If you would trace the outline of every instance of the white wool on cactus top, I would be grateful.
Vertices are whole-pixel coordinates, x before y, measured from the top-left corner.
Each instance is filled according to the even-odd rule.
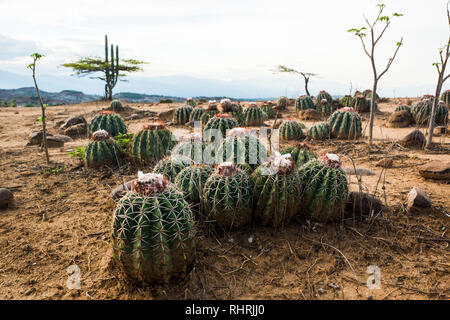
[[[231,103],[231,100],[227,98],[225,98],[221,100],[220,103],[221,104],[227,104]]]
[[[157,184],[161,186],[165,185],[164,184],[164,177],[162,174],[152,173],[148,173],[144,174],[142,171],[138,171],[138,176],[137,181],[142,184]]]
[[[257,105],[257,103],[255,102],[250,102],[249,105],[251,107],[256,107]]]
[[[180,136],[180,141],[202,141],[203,137],[202,133],[200,132],[193,132],[191,133],[190,133],[181,137]]]
[[[278,151],[275,151],[274,156],[273,154],[270,160],[271,166],[271,167],[275,168],[290,169],[294,165],[292,160],[291,158],[291,154],[289,153],[281,155]]]
[[[226,168],[233,167],[235,166],[233,162],[229,161],[225,161],[227,162],[220,163],[218,166],[218,168]]]
[[[209,100],[208,103],[211,104],[216,104],[217,103],[216,100]]]
[[[320,103],[328,103],[328,100],[326,99],[321,99]]]
[[[237,137],[238,136],[249,136],[251,133],[251,131],[245,128],[240,127],[236,127],[232,129],[231,129],[227,132],[227,136],[229,137],[233,136]]]
[[[109,133],[105,130],[102,129],[102,130],[95,131],[92,135],[92,138],[95,140],[106,140],[110,138],[110,137]]]
[[[336,162],[340,162],[340,159],[338,155],[329,153],[326,153],[325,156],[327,158],[331,161]]]

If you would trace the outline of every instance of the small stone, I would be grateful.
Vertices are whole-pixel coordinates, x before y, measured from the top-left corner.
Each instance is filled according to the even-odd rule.
[[[353,216],[353,212],[357,216],[375,214],[379,213],[383,209],[383,205],[380,199],[373,195],[367,193],[354,191],[349,193],[346,205],[345,212],[348,216]]]
[[[171,109],[171,110],[164,111],[159,113],[158,116],[159,120],[164,121],[168,121],[172,120],[175,109]]]
[[[424,135],[420,130],[416,129],[409,133],[400,140],[397,142],[404,147],[415,148],[417,148],[422,149],[425,144],[426,144],[426,140]]]
[[[79,124],[83,124],[87,125],[87,122],[84,117],[80,116],[75,116],[77,117],[72,117],[66,120],[66,121],[62,127],[60,128],[65,129],[66,129],[72,126]]]
[[[43,137],[43,132],[42,130],[40,131],[34,131],[30,133],[29,138],[29,145],[40,145],[42,141]],[[52,134],[48,133],[47,132],[47,137],[52,136]]]
[[[305,110],[301,110],[298,114],[299,119],[302,120],[317,120],[317,121],[322,119],[322,117],[321,113],[314,109],[307,109]]]
[[[72,138],[66,135],[57,134],[52,137],[60,140],[64,142],[72,142],[73,140]]]
[[[414,121],[410,112],[406,110],[399,110],[401,111],[394,112],[389,118],[386,124],[386,127],[391,128],[402,128],[407,127]]]
[[[131,120],[137,120],[142,118],[141,115],[134,113],[133,115],[132,113],[128,119]]]
[[[356,168],[356,170],[352,167],[345,167],[343,168],[342,168],[345,173],[349,175],[365,176],[369,176],[376,175],[376,173],[368,169],[364,168]]]
[[[74,125],[64,130],[64,135],[74,138],[76,137],[85,136],[87,135],[87,125],[83,123],[79,123],[79,124]]]
[[[408,192],[407,200],[407,204],[406,208],[408,212],[409,213],[413,213],[431,207],[431,202],[429,198],[424,191],[417,187],[413,187],[409,193]]]
[[[419,173],[421,176],[427,179],[444,180],[450,180],[450,161],[442,162],[444,161],[432,161],[428,163],[418,167]]]
[[[50,148],[60,148],[64,146],[64,139],[59,138],[57,137],[51,136],[47,136],[47,147]]]
[[[388,168],[392,168],[393,164],[393,159],[391,158],[386,158],[378,161],[375,165],[375,166],[380,167]]]
[[[0,208],[6,207],[10,205],[12,202],[14,197],[12,192],[9,190],[5,188],[0,188]]]
[[[131,190],[131,188],[133,180],[131,180],[123,184],[121,184],[111,191],[110,196],[114,201],[116,201],[123,197],[127,192]]]
[[[326,292],[326,290],[322,288],[319,288],[318,290],[319,294],[325,294]]]

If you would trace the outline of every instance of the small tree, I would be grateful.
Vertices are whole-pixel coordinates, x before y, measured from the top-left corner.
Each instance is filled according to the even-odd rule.
[[[375,48],[381,38],[391,23],[391,17],[382,15],[385,8],[385,4],[378,4],[379,12],[374,22],[370,23],[366,17],[364,17],[368,28],[363,27],[359,29],[354,28],[347,31],[360,38],[364,52],[370,59],[374,78],[372,91],[369,126],[369,144],[372,145],[373,137],[374,114],[376,109],[376,92],[379,80],[390,68],[400,48],[403,44],[403,37],[398,43],[397,41],[395,51],[392,57],[388,59],[388,62],[384,70],[380,73],[377,72],[377,68],[375,62]],[[379,35],[375,35],[375,28],[378,22],[386,22]],[[366,30],[370,31],[370,47],[367,46],[364,40],[366,36]],[[398,13],[393,13],[392,17],[400,17],[403,15]]]
[[[94,79],[99,79],[105,82],[105,99],[112,100],[112,91],[120,78],[126,76],[125,72],[136,72],[144,70],[139,66],[147,63],[145,62],[133,59],[119,59],[119,49],[117,44],[114,51],[114,47],[111,43],[110,52],[110,58],[108,54],[108,40],[105,34],[105,58],[103,59],[99,57],[84,57],[75,62],[62,64],[63,67],[71,68],[79,76],[83,76],[98,73],[102,74],[102,75],[89,78]],[[126,81],[125,79],[120,81]]]
[[[36,76],[35,72],[36,68],[36,64],[37,60],[39,60],[44,56],[38,53],[34,53],[30,55],[33,59],[33,63],[29,64],[28,68],[32,70],[32,75],[34,82],[38,98],[40,103],[41,111],[41,116],[38,120],[42,122],[43,130],[43,142],[46,158],[47,166],[50,162],[49,158],[47,142],[46,124],[46,120],[45,111],[46,106],[43,102],[41,97],[40,94],[39,88],[36,80]]]
[[[308,85],[310,78],[310,77],[317,76],[317,74],[312,73],[308,73],[300,71],[295,70],[282,65],[279,65],[275,71],[281,73],[285,73],[298,74],[302,76],[303,76],[305,84],[305,91],[308,96],[310,96],[310,94],[308,90]]]
[[[439,102],[441,92],[444,82],[450,77],[450,73],[446,75],[445,74],[446,67],[450,56],[450,35],[448,41],[444,47],[439,49],[440,61],[432,64],[435,66],[438,74],[438,79],[436,87],[435,96],[429,121],[428,133],[427,142],[425,147],[428,149],[431,147],[434,128],[435,122],[435,117],[437,106]],[[449,2],[447,2],[447,16],[449,28],[450,30],[450,21]]]

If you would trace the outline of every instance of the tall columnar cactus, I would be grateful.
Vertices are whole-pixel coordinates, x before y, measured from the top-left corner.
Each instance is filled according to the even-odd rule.
[[[310,139],[315,140],[322,140],[329,139],[330,137],[330,127],[327,122],[321,122],[316,124],[315,124],[307,131],[307,135]]]
[[[446,102],[440,101],[437,106],[435,117],[435,123],[442,125],[446,125],[448,122],[448,109],[445,103]]]
[[[213,139],[215,133],[214,130],[219,130],[222,136],[220,137],[225,138],[227,129],[228,130],[238,126],[237,120],[233,118],[231,114],[218,113],[208,121],[204,128],[204,136],[207,141],[216,141]]]
[[[265,146],[252,131],[246,128],[241,128],[237,127],[232,129],[228,132],[228,135],[219,148],[216,153],[216,163],[231,162],[238,165],[238,167],[252,170],[260,164],[267,161],[268,157],[268,153]]]
[[[180,171],[187,167],[191,165],[191,159],[187,157],[179,156],[168,156],[162,159],[157,163],[153,169],[153,173],[161,174],[168,178],[170,182],[174,182],[175,178]]]
[[[283,96],[282,96],[280,97],[279,97],[277,101],[277,105],[278,109],[282,110],[286,108],[288,105],[289,101],[287,97]]]
[[[326,99],[328,104],[330,104],[331,105],[333,100],[332,96],[327,92],[323,90],[319,92],[316,98],[317,105],[318,104],[320,103],[322,99]]]
[[[299,173],[294,162],[291,158],[289,154],[281,155],[277,153],[270,158],[267,163],[261,165],[252,173],[251,178],[253,185],[253,197],[254,217],[260,224],[273,226],[275,228],[281,227],[288,224],[298,211],[298,200],[301,194],[301,182]]]
[[[99,167],[104,165],[117,164],[122,155],[121,149],[119,144],[115,140],[111,138],[108,132],[104,130],[100,130],[92,133],[92,140],[86,147],[84,151],[84,161],[85,167]]]
[[[356,112],[341,110],[336,110],[328,119],[328,123],[330,127],[330,132],[332,137],[340,139],[355,139],[361,136],[362,130],[362,125],[360,116]]]
[[[175,184],[178,188],[183,194],[185,199],[192,207],[192,209],[198,212],[201,211],[200,205],[201,207],[202,192],[207,180],[213,171],[212,167],[208,165],[201,164],[199,165],[194,165],[187,167],[182,170],[178,174],[175,179]]]
[[[327,99],[321,99],[316,106],[317,111],[321,112],[322,114],[327,115],[331,114],[333,111],[333,106],[329,103]]]
[[[281,155],[290,154],[292,160],[293,160],[297,167],[301,167],[301,166],[309,161],[317,158],[316,154],[313,152],[311,146],[305,143],[299,143],[295,145],[290,145],[283,147],[280,151]]]
[[[222,228],[227,229],[238,228],[251,222],[252,214],[252,185],[248,175],[234,164],[230,162],[225,162],[218,165],[216,169],[207,180],[203,189],[203,194],[202,199],[205,210],[205,220],[215,220],[217,225]]]
[[[115,111],[122,110],[123,108],[122,103],[118,100],[113,100],[110,105],[110,106],[114,112]]]
[[[259,107],[254,103],[251,103],[244,111],[244,120],[245,126],[261,126],[267,116],[261,108]]]
[[[189,121],[201,121],[202,114],[203,115],[206,111],[206,109],[201,105],[194,107],[189,117]]]
[[[182,137],[179,141],[173,148],[170,153],[174,156],[180,156],[189,158],[193,163],[199,164],[204,162],[204,152],[207,145],[203,140],[203,135],[199,132],[194,132],[189,134]],[[214,158],[214,154],[211,154],[211,158],[212,158],[210,162],[212,163]]]
[[[200,118],[200,120],[202,123],[202,125],[206,125],[209,120],[215,115],[219,113],[219,112],[216,101],[215,100],[211,100],[208,102],[208,106],[206,107],[206,111],[204,112]]]
[[[185,105],[176,109],[173,115],[173,120],[174,124],[179,124],[183,125],[189,122],[190,115],[193,109],[190,105]]]
[[[419,101],[414,104],[413,105],[411,109],[411,113],[417,125],[424,125],[427,123],[431,113],[432,105],[432,101],[429,99],[425,99],[420,101]]]
[[[314,103],[311,97],[306,95],[301,95],[296,99],[295,104],[296,111],[297,113],[303,110],[310,109],[315,109]]]
[[[313,160],[300,167],[299,171],[301,182],[301,190],[300,215],[314,221],[325,222],[337,221],[342,216],[348,194],[348,181],[345,173],[341,168],[341,163],[339,157],[334,154],[327,154],[322,156],[321,161]]]
[[[113,258],[119,268],[128,279],[134,282],[148,284],[158,282],[167,283],[170,279],[183,277],[192,269],[195,259],[196,229],[193,214],[188,204],[184,199],[183,194],[177,189],[162,175],[153,173],[145,174],[138,172],[139,177],[132,182],[132,190],[123,196],[118,202],[114,213],[112,230],[113,248]]]
[[[340,102],[343,107],[353,107],[354,100],[352,96],[350,95],[345,95],[344,97],[340,99]]]
[[[367,100],[363,95],[359,95],[354,98],[354,102],[352,107],[358,112],[362,113],[370,111],[370,106],[371,100]]]
[[[303,125],[298,121],[294,119],[287,119],[280,125],[279,130],[279,136],[281,140],[301,140],[305,138],[305,136],[302,130]]]
[[[153,165],[161,159],[168,155],[176,143],[172,133],[167,129],[163,123],[155,122],[144,125],[142,130],[135,135],[131,143],[130,152],[135,162],[141,165]]]
[[[127,130],[126,126],[122,117],[114,112],[110,111],[102,111],[92,119],[89,125],[89,132],[92,133],[99,130],[106,130],[110,135],[110,136],[114,137],[120,134],[126,134]]]
[[[448,109],[450,109],[450,90],[445,90],[447,91],[444,91],[441,95],[440,99],[445,103]]]
[[[394,112],[406,110],[407,111],[410,113],[411,113],[411,107],[407,105],[399,105],[401,106],[397,106],[394,111]]]
[[[185,104],[191,106],[193,108],[195,108],[197,105],[196,101],[192,97],[188,97],[185,102]]]

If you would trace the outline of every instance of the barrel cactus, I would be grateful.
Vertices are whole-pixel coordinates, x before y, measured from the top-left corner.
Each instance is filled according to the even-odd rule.
[[[362,135],[362,125],[360,116],[355,112],[343,110],[337,110],[329,117],[328,122],[330,129],[331,136],[335,138],[342,139],[355,139]]]
[[[163,175],[169,179],[169,181],[174,182],[175,178],[180,171],[187,167],[191,165],[191,159],[187,157],[179,156],[176,155],[172,156],[168,156],[162,159],[157,163],[153,169],[153,173],[157,173]]]
[[[205,125],[206,125],[209,120],[215,115],[219,113],[219,112],[216,101],[215,100],[211,100],[208,102],[208,106],[206,108],[205,112],[201,115],[200,120],[204,126]]]
[[[348,194],[348,181],[345,173],[341,168],[341,162],[338,156],[334,154],[324,154],[320,160],[313,160],[300,167],[299,171],[301,182],[301,190],[300,215],[314,221],[325,222],[335,221],[342,217]]]
[[[110,137],[109,133],[105,130],[98,130],[92,134],[92,141],[88,144],[84,150],[84,161],[85,167],[98,167],[109,164],[117,164],[122,154],[120,146],[115,140]]]
[[[450,90],[447,90],[443,92],[440,98],[446,105],[449,110],[450,108]]]
[[[303,110],[310,109],[315,109],[314,103],[310,96],[306,95],[301,95],[296,99],[295,104],[296,111],[297,113]]]
[[[130,148],[130,153],[135,162],[142,165],[153,165],[161,159],[168,155],[176,143],[173,134],[167,129],[166,129],[164,124],[159,122],[150,123],[143,126],[143,130],[134,135]]]
[[[298,121],[294,119],[288,119],[284,121],[283,122],[279,128],[279,135],[281,140],[301,140],[305,138],[305,136],[302,130],[303,125]]]
[[[253,185],[253,199],[254,217],[259,224],[271,226],[275,228],[281,227],[288,224],[298,211],[298,200],[301,194],[301,183],[299,173],[294,162],[289,154],[281,155],[277,153],[270,158],[268,162],[261,165],[252,173],[251,178]]]
[[[295,145],[290,145],[283,147],[280,151],[281,155],[290,154],[292,160],[293,160],[297,167],[300,167],[304,164],[313,159],[316,159],[317,157],[313,151],[311,146],[305,143],[299,143]]]
[[[207,180],[203,189],[202,198],[204,206],[204,211],[205,219],[210,220],[214,220],[218,226],[224,229],[228,229],[238,228],[251,222],[252,214],[252,204],[251,200],[252,192],[252,185],[249,176],[242,170],[237,168],[236,164],[229,162],[225,162],[218,165],[214,172],[210,176]]]
[[[261,126],[267,116],[261,108],[256,105],[256,103],[251,103],[244,111],[244,120],[245,126]]]
[[[427,123],[431,113],[432,105],[432,101],[429,99],[425,99],[415,103],[411,108],[411,113],[417,125],[423,125]]]
[[[282,110],[286,108],[288,105],[289,101],[287,97],[283,96],[282,96],[280,97],[279,97],[277,101],[277,105],[278,109]]]
[[[353,107],[354,100],[352,96],[350,95],[345,95],[344,97],[340,99],[340,102],[343,107]]]
[[[197,105],[196,101],[191,97],[188,97],[185,102],[185,104],[191,106],[193,108],[195,108]]]
[[[245,123],[244,112],[242,107],[239,103],[235,102],[234,103],[229,99],[222,99],[220,103],[220,108],[223,113],[229,113],[233,116],[232,117],[236,119],[238,123],[238,125],[242,125]]]
[[[332,103],[333,99],[331,95],[327,92],[323,90],[319,92],[316,98],[316,101],[318,105],[322,100],[323,99],[327,100],[327,102],[330,106]]]
[[[354,98],[354,102],[352,107],[358,112],[362,113],[367,112],[370,110],[370,105],[371,101],[366,99],[363,95],[359,95]]]
[[[330,127],[327,122],[322,122],[314,124],[307,132],[307,135],[309,139],[316,140],[322,140],[329,139],[330,137]]]
[[[445,125],[448,123],[448,109],[445,103],[446,102],[440,101],[437,106],[435,116],[435,122],[436,124]]]
[[[268,153],[265,146],[252,131],[247,128],[236,127],[229,131],[226,138],[216,152],[216,163],[227,162],[231,162],[237,164],[240,168],[245,170],[249,168],[253,169],[262,163],[267,161],[268,157]]]
[[[131,281],[142,284],[151,284],[157,282],[167,283],[170,279],[182,278],[192,269],[195,259],[196,229],[193,214],[188,204],[184,199],[183,194],[171,184],[163,175],[151,173],[145,174],[139,171],[138,176],[132,183],[131,191],[124,195],[118,202],[114,212],[112,232],[113,246],[113,259],[123,274]]]
[[[394,111],[394,112],[406,110],[407,111],[410,113],[411,113],[411,107],[407,105],[399,105],[401,106],[397,106]]]
[[[201,208],[200,209],[203,188],[207,180],[212,173],[214,169],[208,165],[200,164],[186,167],[179,172],[175,179],[175,184],[179,190],[183,193],[185,200],[190,204],[192,209],[199,212]]]
[[[222,136],[220,137],[224,138],[226,134],[226,131],[235,127],[238,126],[237,120],[233,118],[231,114],[219,113],[214,115],[206,124],[204,130],[204,134],[206,141],[213,141],[214,133],[215,135],[214,129],[219,131]]]
[[[178,124],[183,125],[189,122],[191,112],[192,112],[193,109],[194,108],[189,105],[185,105],[176,109],[173,115],[173,120],[174,124]]]
[[[331,114],[333,111],[333,106],[329,103],[327,99],[321,99],[317,105],[316,106],[317,111],[321,112],[322,114],[327,115]]]
[[[368,89],[366,90],[364,90],[362,94],[363,94],[366,99],[371,99],[372,97],[372,90]],[[378,94],[376,94],[376,100],[377,102],[380,98]]]
[[[126,134],[127,130],[125,123],[121,116],[112,111],[102,111],[92,119],[89,125],[89,129],[90,133],[100,130],[106,130],[110,136],[114,137],[120,134]]]
[[[118,100],[113,100],[110,104],[110,108],[114,111],[116,112],[117,111],[123,110],[123,106],[121,102]]]
[[[189,121],[201,121],[201,117],[205,112],[206,111],[204,107],[200,105],[195,107],[194,107],[189,117]]]
[[[180,156],[189,158],[193,163],[199,164],[204,162],[204,152],[207,145],[203,140],[203,135],[199,132],[195,132],[182,136],[177,144],[173,148],[171,151],[171,156]],[[211,160],[207,163],[213,163],[214,155],[215,154],[211,154]]]
[[[262,111],[267,115],[268,119],[271,119],[275,117],[276,115],[276,111],[277,110],[273,109],[273,105],[270,103],[265,103],[265,104],[261,106]]]

